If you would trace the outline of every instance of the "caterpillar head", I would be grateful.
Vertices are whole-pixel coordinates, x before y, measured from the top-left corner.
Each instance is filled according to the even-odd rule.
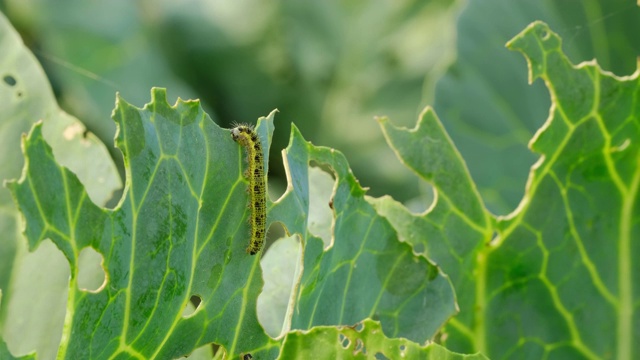
[[[231,130],[231,135],[233,140],[237,142],[240,139],[242,130],[241,131],[241,127],[236,127],[232,129]]]
[[[252,126],[244,125],[240,125],[231,129],[231,135],[233,140],[239,143],[244,146],[250,145],[253,141],[253,143],[259,142],[259,139]]]

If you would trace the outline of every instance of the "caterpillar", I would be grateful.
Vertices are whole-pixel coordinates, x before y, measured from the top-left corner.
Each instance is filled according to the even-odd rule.
[[[231,135],[234,140],[246,149],[248,167],[244,175],[248,179],[249,185],[247,190],[250,195],[250,213],[249,222],[251,230],[250,242],[246,250],[250,255],[254,255],[260,251],[264,242],[266,231],[266,202],[265,179],[262,146],[259,138],[252,126],[244,125],[239,125],[231,130]]]

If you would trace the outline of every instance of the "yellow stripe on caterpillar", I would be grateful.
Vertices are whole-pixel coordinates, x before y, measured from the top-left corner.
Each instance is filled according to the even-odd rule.
[[[244,125],[239,125],[231,129],[231,135],[234,140],[244,147],[247,154],[247,160],[248,166],[245,175],[249,183],[248,190],[250,197],[249,202],[250,214],[249,221],[251,232],[250,241],[246,250],[250,255],[254,255],[260,251],[262,247],[266,233],[266,202],[265,179],[263,157],[262,146],[259,138],[252,126]]]

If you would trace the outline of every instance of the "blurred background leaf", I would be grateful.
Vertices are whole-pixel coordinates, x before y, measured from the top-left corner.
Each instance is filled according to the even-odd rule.
[[[596,0],[574,1],[548,0],[540,1],[520,0],[470,1],[459,16],[457,28],[457,59],[437,85],[434,108],[467,164],[488,208],[496,214],[505,214],[513,210],[521,200],[530,168],[538,157],[526,147],[536,130],[543,124],[549,113],[549,93],[541,81],[528,86],[525,60],[518,54],[507,50],[503,45],[535,19],[544,21],[564,39],[563,47],[574,64],[596,58],[603,69],[622,75],[630,74],[636,70],[636,58],[640,53],[640,10],[634,0]]]
[[[0,0],[0,8],[6,13],[44,65],[63,107],[86,121],[88,127],[111,145],[114,129],[110,116],[116,90],[133,103],[145,103],[150,86],[166,87],[172,97],[201,98],[205,109],[223,127],[233,121],[250,122],[277,107],[281,110],[278,126],[286,127],[293,121],[311,141],[341,149],[354,165],[354,170],[374,195],[393,193],[399,200],[407,200],[419,194],[418,182],[398,163],[386,145],[373,117],[385,114],[400,124],[410,125],[425,105],[432,102],[433,83],[452,57],[456,1],[332,1],[314,2],[249,0],[216,2],[199,0],[181,1],[136,1],[121,0],[106,2],[27,0]],[[281,165],[274,164],[270,176],[284,184],[284,173]],[[287,136],[280,134],[274,140],[274,152],[286,147]],[[120,163],[120,154],[112,153]]]
[[[80,121],[60,109],[44,72],[32,54],[25,46],[7,19],[0,13],[0,110],[0,141],[2,148],[0,155],[0,180],[19,177],[24,158],[20,155],[20,136],[29,130],[35,121],[42,121],[44,136],[51,145],[57,159],[75,172],[85,184],[92,200],[102,205],[107,202],[121,185],[120,178],[104,144],[86,129]],[[68,263],[52,242],[46,241],[38,247],[27,248],[27,243],[22,236],[23,222],[6,188],[0,188],[0,286],[3,296],[0,313],[0,347],[3,339],[14,353],[25,354],[36,349],[43,359],[54,358],[60,338],[65,312],[69,274]],[[83,271],[84,278],[90,282],[104,274],[99,266]],[[0,350],[0,360],[5,357]]]
[[[109,116],[116,90],[135,103],[143,103],[150,86],[168,87],[170,96],[202,99],[206,111],[223,127],[234,121],[249,121],[280,107],[279,127],[294,121],[311,141],[343,150],[364,185],[371,187],[370,195],[391,194],[403,203],[419,196],[428,199],[431,192],[394,160],[372,118],[384,114],[400,126],[410,126],[424,106],[432,103],[461,152],[490,210],[503,215],[515,208],[522,196],[529,166],[536,160],[526,144],[547,116],[548,93],[541,84],[527,85],[523,59],[505,49],[503,44],[533,20],[544,20],[563,37],[571,60],[575,62],[597,58],[603,68],[620,75],[632,73],[640,47],[640,13],[634,0],[541,1],[521,0],[451,1],[331,1],[315,2],[248,0],[230,2],[188,1],[118,1],[102,2],[31,0],[0,0],[0,8],[6,13],[44,65],[63,108],[85,120],[89,129],[111,145],[114,128]],[[270,178],[284,185],[283,168],[274,163]],[[286,135],[274,138],[274,152],[286,146]],[[119,163],[121,156],[112,152]]]

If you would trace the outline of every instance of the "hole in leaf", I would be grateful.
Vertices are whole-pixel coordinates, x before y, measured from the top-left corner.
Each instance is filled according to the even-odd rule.
[[[356,339],[356,345],[353,353],[355,354],[353,355],[357,355],[358,352],[362,352],[361,353],[366,355],[366,349],[361,339]]]
[[[422,215],[432,210],[436,203],[437,194],[437,190],[429,183],[421,179],[420,178],[418,185],[418,196],[405,202],[405,205],[409,211],[415,215]]]
[[[3,78],[3,80],[6,84],[10,86],[14,86],[17,84],[17,80],[13,76],[9,75],[5,75]]]
[[[211,346],[213,354],[213,359],[225,359],[226,357],[226,353],[225,348],[221,346],[214,343],[211,343]]]
[[[215,354],[219,347],[219,346],[213,343],[209,343],[211,344],[206,344],[194,350],[189,354],[179,358],[176,360],[197,359],[223,359],[224,356],[215,357],[214,353]]]
[[[449,334],[445,332],[441,332],[435,336],[433,340],[433,342],[440,343],[445,343],[448,338]]]
[[[318,161],[311,160],[309,163],[309,167],[312,168],[317,168],[330,175],[333,180],[333,181],[337,180],[336,175],[332,167],[324,163],[316,162]]]
[[[267,230],[267,233],[265,237],[265,242],[262,252],[266,252],[266,251],[273,243],[279,239],[287,236],[284,227],[279,223],[272,223]]]
[[[249,360],[253,359],[253,356],[249,353],[245,354],[244,354],[242,358],[244,359],[242,360]]]
[[[362,332],[363,328],[364,330],[364,325],[363,323],[359,323],[353,328],[358,332]]]
[[[321,167],[309,166],[309,207],[308,228],[311,233],[319,237],[323,240],[324,246],[326,248],[330,247],[333,241],[333,227],[335,222],[334,193],[336,185],[336,181],[332,172],[327,172],[326,166]]]
[[[103,267],[103,256],[94,249],[90,247],[85,247],[80,253],[78,259],[78,286],[81,290],[93,292],[97,292],[106,285],[106,273]]]
[[[544,40],[548,40],[550,36],[550,32],[548,30],[544,30],[541,34],[542,39]]]
[[[383,354],[384,353],[379,352],[375,354],[375,359],[378,360],[391,360]]]
[[[288,331],[290,327],[290,315],[287,305],[291,300],[294,284],[300,276],[300,271],[302,267],[301,246],[298,235],[280,238],[271,245],[262,257],[261,261],[264,283],[263,289],[257,300],[257,315],[260,323],[269,336],[276,338]],[[280,224],[275,224],[270,228],[279,227],[277,231],[285,232]]]
[[[400,348],[400,351],[404,352],[406,348],[406,346],[404,345],[400,345],[399,350]]]
[[[275,199],[279,199],[286,192],[287,186],[286,181],[280,178],[272,177],[267,177],[267,196],[269,200]],[[284,165],[280,164],[280,168]],[[272,168],[270,166],[270,174]],[[284,170],[283,173],[284,175]]]
[[[114,191],[111,196],[104,205],[107,209],[113,209],[118,205],[120,201],[123,196],[124,190],[124,188],[121,188]],[[124,174],[121,174],[121,178],[124,178]]]
[[[349,338],[344,335],[340,333],[339,336],[339,341],[344,349],[346,349],[350,347],[351,341]]]
[[[200,308],[200,304],[202,303],[202,299],[200,295],[192,295],[189,302],[185,307],[183,311],[182,315],[184,318],[188,317],[192,315]]]
[[[496,245],[500,240],[500,235],[497,231],[493,231],[492,235],[491,236],[491,240],[487,243],[485,244],[487,247]]]

